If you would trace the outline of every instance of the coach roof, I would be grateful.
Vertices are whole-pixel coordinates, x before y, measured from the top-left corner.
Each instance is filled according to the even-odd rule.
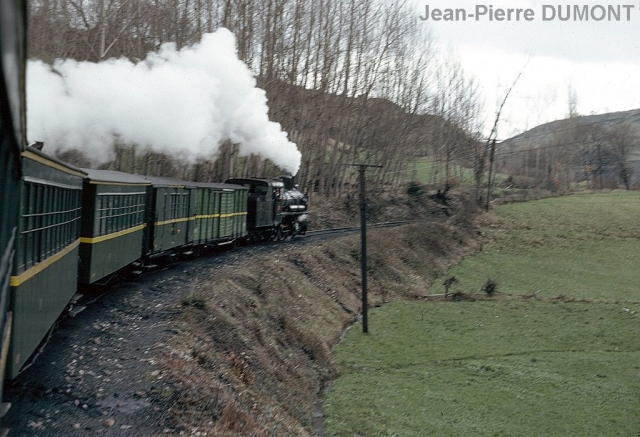
[[[88,174],[87,175],[86,179],[93,183],[123,184],[130,185],[150,185],[150,182],[142,177],[118,171],[110,170],[81,169]]]

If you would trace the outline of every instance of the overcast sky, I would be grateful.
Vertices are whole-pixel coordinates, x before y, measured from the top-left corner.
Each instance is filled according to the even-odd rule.
[[[585,1],[571,3],[566,1],[496,0],[489,2],[468,0],[428,1],[415,0],[417,15],[424,16],[427,4],[431,10],[464,9],[469,15],[485,9],[531,9],[533,13],[527,22],[521,14],[519,21],[490,21],[488,13],[478,18],[467,16],[465,21],[433,21],[432,17],[423,23],[431,29],[440,47],[456,54],[465,69],[480,81],[486,102],[486,119],[492,118],[500,101],[520,71],[524,71],[505,107],[504,120],[499,127],[499,138],[505,138],[545,122],[565,117],[568,113],[568,91],[571,86],[576,92],[579,113],[584,115],[640,108],[640,2],[608,2]],[[566,22],[558,18],[558,5],[562,5],[563,17],[568,4],[572,13],[576,5],[580,11],[586,5],[589,13],[589,21],[581,21],[572,14]],[[620,21],[605,18],[597,22],[609,6],[631,5],[627,8],[621,7]],[[487,121],[488,131],[493,121]]]

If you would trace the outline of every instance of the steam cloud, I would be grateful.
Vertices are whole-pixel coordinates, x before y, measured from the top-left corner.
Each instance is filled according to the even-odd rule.
[[[29,61],[27,79],[28,139],[42,141],[56,149],[76,148],[88,152],[91,157],[104,160],[108,157],[115,135],[127,143],[134,143],[158,151],[176,153],[195,159],[216,152],[220,143],[227,139],[239,144],[241,155],[256,154],[271,160],[277,165],[295,174],[300,166],[301,154],[278,123],[269,121],[266,92],[256,87],[256,81],[248,67],[237,57],[234,36],[227,29],[220,29],[214,33],[204,35],[200,43],[178,51],[173,43],[164,44],[157,53],[150,53],[144,61],[135,64],[126,59],[112,59],[99,63],[57,60],[52,67],[40,61]]]

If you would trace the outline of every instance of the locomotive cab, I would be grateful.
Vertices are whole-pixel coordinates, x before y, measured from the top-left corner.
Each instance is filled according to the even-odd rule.
[[[261,239],[282,240],[288,236],[292,236],[297,233],[306,233],[306,197],[294,187],[292,176],[285,176],[277,180],[254,178],[243,178],[229,179],[225,183],[241,185],[248,188],[247,223],[247,229],[251,239]]]

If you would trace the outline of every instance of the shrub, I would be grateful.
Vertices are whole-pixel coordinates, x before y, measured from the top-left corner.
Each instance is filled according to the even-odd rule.
[[[457,278],[455,276],[451,276],[445,280],[443,284],[445,288],[445,297],[449,294],[449,290],[452,285],[457,282],[458,282]]]
[[[489,277],[484,285],[483,284],[482,291],[484,291],[488,296],[492,296],[497,290],[498,285],[496,281],[490,278]]]
[[[194,307],[199,309],[203,309],[207,307],[207,299],[204,295],[192,293],[188,295],[183,297],[181,302],[183,306],[187,306]]]
[[[416,196],[422,195],[424,192],[424,186],[418,182],[414,181],[410,181],[408,184],[407,190],[407,194],[411,195]]]

